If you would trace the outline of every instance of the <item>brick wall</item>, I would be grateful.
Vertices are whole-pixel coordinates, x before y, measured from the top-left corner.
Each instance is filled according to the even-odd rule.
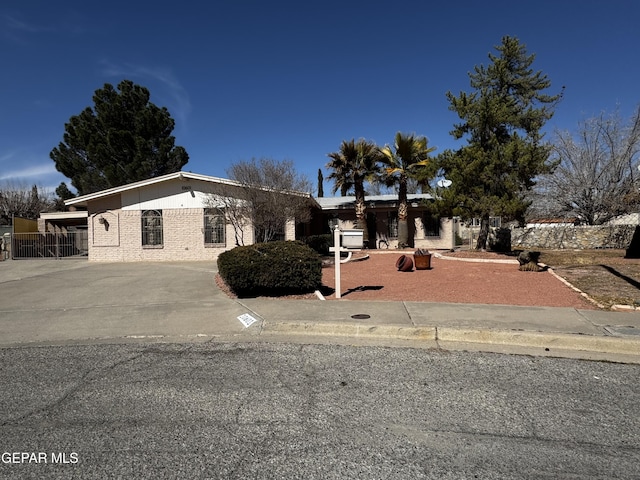
[[[141,210],[117,210],[91,215],[89,225],[89,260],[102,262],[125,261],[202,261],[215,260],[222,251],[235,246],[234,231],[229,225],[226,229],[226,245],[218,246],[205,246],[203,229],[204,225],[203,209],[166,209],[162,211],[163,225],[163,245],[159,247],[142,247]],[[109,218],[109,231],[105,230],[105,224],[98,222],[101,215],[105,218]]]
[[[296,238],[296,228],[295,221],[293,220],[288,220],[285,225],[285,240],[295,240]]]

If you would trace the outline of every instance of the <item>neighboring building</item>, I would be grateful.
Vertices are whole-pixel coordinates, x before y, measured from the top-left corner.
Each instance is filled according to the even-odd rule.
[[[630,214],[621,215],[614,218],[607,222],[608,225],[640,225],[640,213],[628,213]]]
[[[554,228],[571,227],[575,226],[579,224],[579,219],[572,217],[570,218],[542,218],[532,219],[528,221],[525,227],[528,228]]]
[[[86,208],[87,212],[89,261],[130,261],[215,260],[220,253],[237,245],[236,232],[226,221],[222,210],[225,205],[224,198],[232,198],[244,186],[231,180],[184,172],[178,172],[66,200],[66,206]],[[295,222],[292,218],[284,227],[283,238],[289,240],[295,239]],[[253,244],[253,229],[248,225],[243,225],[243,244]],[[313,198],[307,194],[292,192],[291,194],[308,196],[313,206]]]
[[[412,247],[430,249],[452,249],[455,245],[455,234],[457,226],[457,220],[438,217],[428,212],[425,202],[432,201],[433,197],[428,194],[408,194],[409,212],[409,235],[412,240]],[[372,195],[365,198],[369,243],[368,248],[396,249],[398,244],[397,236],[398,218],[398,195],[388,195]],[[355,196],[345,196],[343,197],[325,197],[316,199],[322,210],[323,223],[322,228],[324,232],[330,231],[337,222],[341,228],[350,229],[355,227]]]

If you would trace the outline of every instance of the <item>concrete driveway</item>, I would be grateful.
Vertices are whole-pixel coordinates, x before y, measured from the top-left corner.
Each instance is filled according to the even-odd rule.
[[[216,264],[212,262],[148,263],[91,263],[85,260],[8,260],[0,263],[0,346],[37,342],[62,342],[80,339],[102,339],[145,336],[151,339],[155,336],[193,338],[198,336],[231,335],[247,332],[236,317],[247,312],[245,308],[222,293],[215,284]]]

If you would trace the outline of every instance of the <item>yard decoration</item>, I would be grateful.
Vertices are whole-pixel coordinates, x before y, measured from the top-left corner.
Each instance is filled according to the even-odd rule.
[[[431,260],[432,254],[428,250],[424,249],[417,249],[414,254],[414,258],[415,266],[416,270],[426,270],[431,269]]]
[[[523,251],[518,255],[519,269],[520,271],[524,271],[539,272],[545,270],[538,263],[540,252],[536,251]]]
[[[413,270],[413,261],[410,256],[405,255],[401,255],[396,262],[396,268],[400,271],[405,272],[409,272]]]

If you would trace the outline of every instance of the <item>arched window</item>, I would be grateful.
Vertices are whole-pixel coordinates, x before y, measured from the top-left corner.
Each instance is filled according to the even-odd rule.
[[[159,247],[163,246],[163,225],[162,210],[144,210],[141,217],[142,225],[142,247]]]
[[[225,230],[225,218],[222,210],[216,208],[204,209],[204,241],[205,245],[224,245],[226,237]]]

